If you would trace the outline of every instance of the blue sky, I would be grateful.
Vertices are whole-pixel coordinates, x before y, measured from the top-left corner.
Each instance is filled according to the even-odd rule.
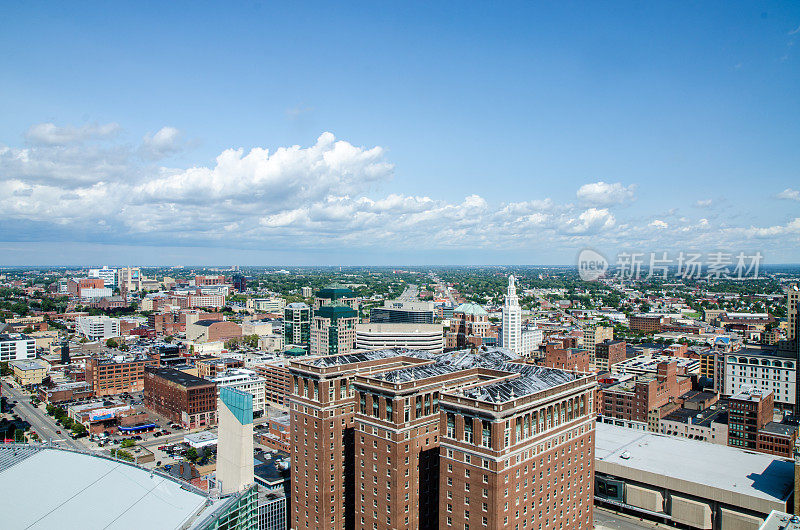
[[[6,2],[0,5],[0,243],[0,264],[112,263],[371,264],[483,263],[566,264],[585,246],[611,254],[623,250],[761,251],[769,263],[800,262],[800,5],[793,3],[477,3],[344,3],[131,3],[127,4]]]

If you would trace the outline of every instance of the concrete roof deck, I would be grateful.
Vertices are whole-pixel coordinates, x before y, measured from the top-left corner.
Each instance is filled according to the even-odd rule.
[[[794,465],[792,461],[761,453],[757,453],[716,444],[640,431],[597,422],[595,458],[597,471],[610,473],[678,491],[682,491],[726,503],[738,502],[742,506],[784,505],[793,491]]]

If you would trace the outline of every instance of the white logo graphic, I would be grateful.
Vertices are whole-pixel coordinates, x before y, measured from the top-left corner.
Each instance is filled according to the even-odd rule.
[[[584,249],[579,253],[578,260],[578,270],[580,278],[585,281],[593,281],[603,276],[609,267],[608,261],[602,254],[590,249]]]

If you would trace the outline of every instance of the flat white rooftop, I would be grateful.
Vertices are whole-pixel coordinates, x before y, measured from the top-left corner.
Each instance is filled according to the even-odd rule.
[[[22,459],[16,458],[9,462],[10,466],[0,469],[0,480],[5,486],[0,497],[0,511],[3,515],[3,527],[39,529],[64,528],[77,526],[87,529],[178,528],[201,512],[203,517],[217,507],[213,504],[204,508],[207,497],[179,482],[135,466],[112,460],[74,452],[51,449],[31,450],[32,454]],[[13,447],[0,447],[1,453],[14,452]]]
[[[598,422],[596,428],[596,466],[602,472],[603,462],[663,477],[667,480],[679,481],[734,493],[769,502],[785,503],[793,490],[794,466],[792,461],[773,456],[710,443],[640,431]],[[714,491],[708,490],[708,498],[717,500]]]

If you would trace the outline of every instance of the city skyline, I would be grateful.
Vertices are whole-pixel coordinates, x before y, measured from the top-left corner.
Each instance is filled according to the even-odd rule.
[[[800,200],[798,115],[800,11],[795,5],[765,7],[742,3],[724,10],[708,5],[679,10],[657,5],[608,11],[589,4],[550,6],[472,4],[456,12],[443,6],[412,4],[393,10],[364,5],[300,7],[255,4],[216,9],[173,4],[154,13],[129,6],[50,6],[46,14],[32,5],[4,5],[0,15],[15,22],[0,37],[0,47],[14,51],[1,58],[0,94],[8,106],[0,118],[0,265],[178,264],[373,265],[571,265],[582,248],[594,248],[612,258],[619,251],[762,252],[765,264],[800,263]]]

